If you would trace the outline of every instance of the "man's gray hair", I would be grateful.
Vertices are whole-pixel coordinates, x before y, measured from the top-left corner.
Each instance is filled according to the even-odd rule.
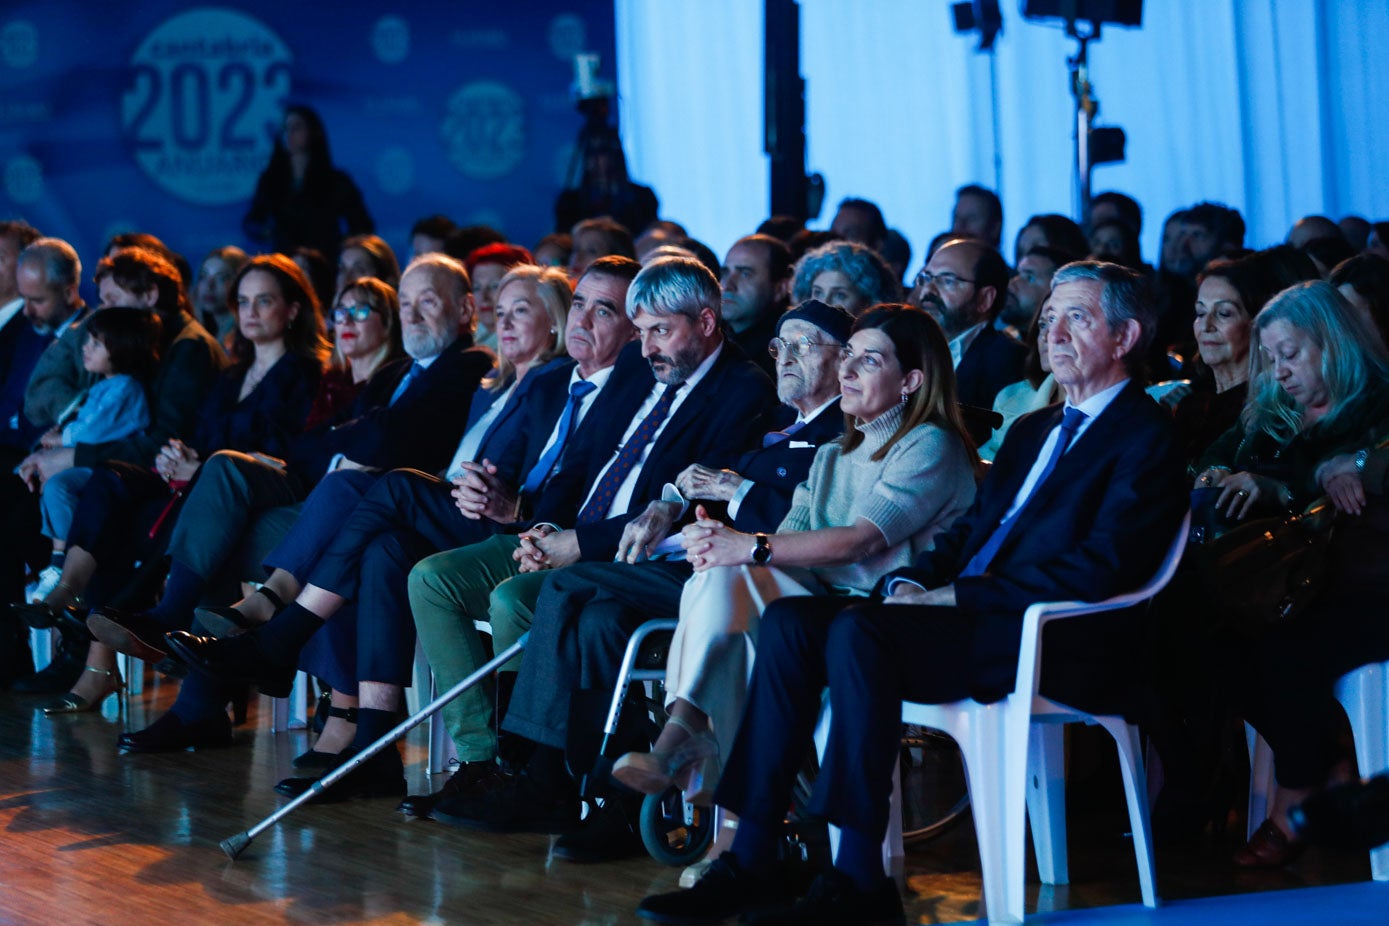
[[[429,252],[413,259],[407,266],[401,276],[417,269],[428,269],[433,275],[437,287],[439,279],[446,279],[451,283],[454,297],[459,300],[472,292],[471,281],[465,265],[460,261],[441,252]]]
[[[632,320],[640,311],[655,316],[683,315],[696,320],[703,308],[710,308],[721,321],[722,292],[719,282],[710,270],[699,261],[692,258],[673,256],[658,259],[646,265],[634,279],[628,292],[626,314]]]
[[[67,242],[61,239],[50,237],[43,237],[35,240],[21,251],[17,260],[17,265],[28,263],[38,263],[43,269],[46,285],[52,288],[63,288],[79,285],[81,278],[81,262],[75,249]]]
[[[1111,330],[1116,330],[1128,320],[1133,320],[1139,325],[1140,335],[1124,358],[1125,364],[1131,373],[1140,373],[1148,348],[1155,334],[1157,318],[1155,305],[1147,278],[1143,275],[1117,264],[1099,261],[1079,261],[1063,265],[1052,278],[1052,290],[1064,283],[1094,281],[1102,284],[1100,308]]]

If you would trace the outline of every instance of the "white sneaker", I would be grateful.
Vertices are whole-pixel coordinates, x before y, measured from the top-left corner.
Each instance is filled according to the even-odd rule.
[[[57,567],[51,565],[46,567],[39,573],[38,581],[26,589],[26,600],[30,603],[36,603],[44,601],[57,586],[61,577],[61,570]]]

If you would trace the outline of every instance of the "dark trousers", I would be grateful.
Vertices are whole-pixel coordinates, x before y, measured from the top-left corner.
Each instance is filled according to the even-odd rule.
[[[1275,756],[1275,774],[1279,785],[1292,788],[1321,787],[1340,753],[1337,738],[1340,710],[1333,688],[1339,677],[1362,665],[1389,660],[1389,624],[1384,615],[1386,587],[1380,587],[1374,595],[1361,594],[1362,589],[1327,592],[1300,620],[1273,629],[1233,658],[1244,663],[1244,716],[1267,741]]]
[[[168,548],[169,556],[205,579],[213,577],[230,561],[257,517],[269,509],[294,505],[304,496],[298,481],[284,470],[269,465],[247,454],[233,451],[221,451],[212,455],[200,468],[171,533]]]
[[[810,811],[879,841],[886,832],[893,770],[899,749],[901,700],[943,704],[969,696],[971,655],[976,624],[953,608],[871,604],[835,597],[794,597],[775,601],[763,615],[748,702],[715,801],[740,815],[773,826],[779,825],[821,711],[821,693],[828,686],[832,718],[827,748],[814,789]]]
[[[564,749],[568,733],[572,691],[598,691],[608,696],[582,700],[594,711],[606,711],[630,635],[646,620],[678,617],[682,587],[693,571],[686,562],[655,561],[634,565],[615,563],[579,563],[555,572],[546,580],[536,604],[526,653],[502,728],[548,746]],[[586,729],[601,730],[604,716],[584,717]]]
[[[343,468],[328,474],[317,484],[304,501],[299,516],[280,542],[265,557],[264,565],[267,570],[283,569],[302,583],[306,583],[311,572],[321,555],[356,505],[379,478],[375,473]]]
[[[98,569],[82,594],[87,605],[95,609],[109,603],[129,583],[135,562],[149,562],[162,556],[166,525],[177,515],[179,502],[163,479],[150,469],[115,461],[97,467],[80,494],[67,540],[70,547],[79,547],[91,554],[98,565]]]
[[[403,469],[388,472],[373,483],[332,536],[308,576],[308,582],[356,603],[355,621],[333,629],[335,658],[354,660],[332,674],[350,670],[356,679],[408,687],[411,681],[416,634],[409,606],[407,581],[411,568],[424,557],[444,550],[480,542],[495,532],[493,522],[468,520],[456,508],[449,483],[419,471]],[[338,625],[338,617],[328,623]]]

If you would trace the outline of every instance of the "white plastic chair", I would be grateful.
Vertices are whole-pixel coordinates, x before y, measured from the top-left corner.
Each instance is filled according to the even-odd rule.
[[[1138,729],[1119,716],[1089,714],[1039,696],[1042,627],[1049,621],[1123,609],[1148,601],[1168,583],[1175,572],[1187,540],[1190,518],[1188,513],[1155,576],[1140,589],[1100,602],[1035,603],[1025,611],[1015,689],[1008,697],[988,705],[971,700],[935,705],[903,702],[902,721],[941,730],[956,740],[963,754],[981,860],[986,911],[990,924],[1023,922],[1025,910],[1025,825],[1030,814],[1039,874],[1044,884],[1068,883],[1064,794],[1063,724],[1077,722],[1101,725],[1116,741],[1126,793],[1143,902],[1148,907],[1158,906],[1146,783]],[[890,854],[901,855],[900,843]]]
[[[1334,694],[1346,713],[1352,730],[1359,775],[1369,777],[1389,771],[1389,662],[1367,664],[1341,677],[1335,685]],[[1251,776],[1248,809],[1248,837],[1266,819],[1277,789],[1274,773],[1273,752],[1264,739],[1246,723],[1247,742],[1250,754]],[[1389,881],[1389,844],[1370,851],[1371,874],[1374,881]]]

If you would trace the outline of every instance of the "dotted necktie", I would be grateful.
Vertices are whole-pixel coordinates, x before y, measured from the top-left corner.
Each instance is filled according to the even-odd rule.
[[[578,516],[577,524],[581,526],[604,520],[619,489],[639,460],[643,451],[665,419],[676,396],[684,384],[667,386],[654,408],[642,421],[626,443],[622,446],[615,460],[602,475],[596,488]]]

